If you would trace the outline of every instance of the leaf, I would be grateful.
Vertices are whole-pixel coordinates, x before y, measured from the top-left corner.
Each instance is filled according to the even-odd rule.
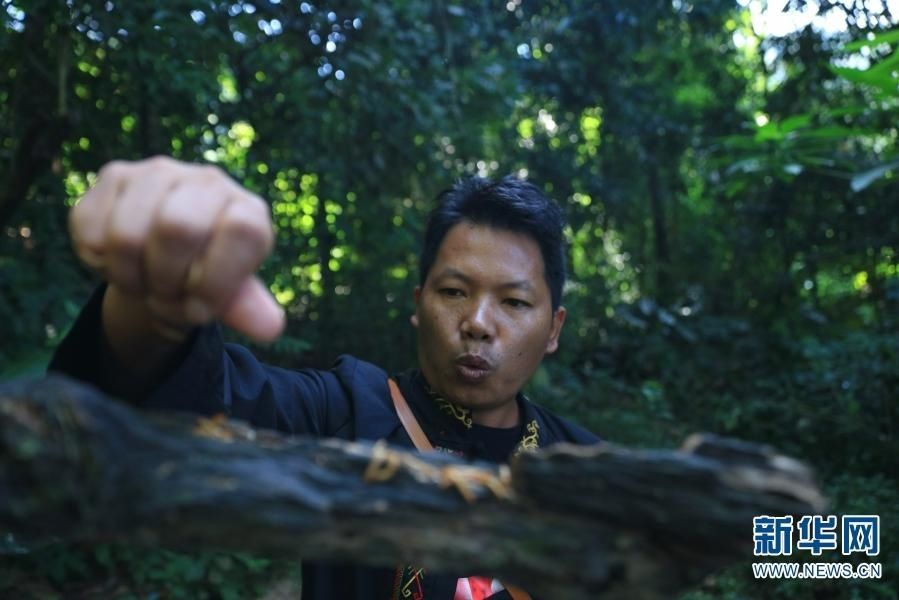
[[[878,132],[868,130],[844,127],[840,126],[826,126],[812,129],[801,132],[800,137],[803,139],[846,139],[859,136],[874,134]]]
[[[819,114],[823,117],[837,118],[847,116],[855,116],[864,114],[869,110],[866,106],[860,104],[856,105],[853,105],[837,108],[822,110]]]
[[[851,179],[850,186],[855,193],[863,190],[882,177],[890,171],[899,167],[899,159],[878,166],[858,174]]]
[[[853,83],[866,84],[871,84],[871,77],[868,70],[864,70],[845,67],[840,67],[829,65],[830,70],[837,75]]]
[[[899,66],[899,51],[894,53],[872,65],[868,70],[868,72],[874,80],[887,84],[891,83],[895,86],[899,81],[895,74],[896,71]]]
[[[853,83],[872,86],[882,90],[891,96],[899,95],[899,80],[892,74],[899,63],[899,53],[895,53],[887,59],[876,64],[866,70],[862,70],[843,67],[829,66],[830,70],[837,75]]]
[[[773,123],[768,123],[758,129],[754,138],[758,141],[763,141],[782,140],[784,136],[777,124],[772,122]]]
[[[812,115],[807,113],[805,114],[794,115],[785,119],[780,123],[779,128],[783,133],[788,133],[800,128],[807,126],[811,123]]]
[[[754,137],[749,135],[734,135],[722,138],[722,143],[724,147],[733,150],[751,150],[758,149],[760,145]]]
[[[846,44],[843,48],[844,51],[851,52],[859,50],[865,47],[871,47],[882,44],[891,44],[895,42],[899,42],[899,29],[894,29],[876,35],[870,39],[857,40]]]
[[[819,169],[831,169],[836,168],[839,166],[837,161],[832,156],[820,156],[803,152],[795,154],[795,157],[802,165],[810,167],[815,167]]]
[[[737,172],[748,173],[752,173],[762,171],[764,166],[764,162],[763,159],[756,157],[751,157],[738,161],[727,168],[726,174],[730,175]]]

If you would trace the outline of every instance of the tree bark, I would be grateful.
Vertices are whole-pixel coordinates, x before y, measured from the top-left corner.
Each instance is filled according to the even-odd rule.
[[[83,385],[58,377],[0,385],[0,528],[30,539],[46,537],[87,541],[118,541],[185,548],[231,549],[308,559],[338,559],[383,566],[412,563],[437,571],[496,575],[544,598],[669,598],[716,569],[751,555],[751,517],[761,514],[802,514],[824,510],[824,501],[806,467],[765,447],[708,436],[694,436],[678,451],[634,451],[605,444],[589,447],[560,446],[519,456],[509,467],[465,462],[445,454],[415,454],[375,444],[287,436],[219,418],[204,419],[176,413],[142,413]]]
[[[72,120],[66,105],[69,63],[71,59],[71,42],[67,33],[61,33],[53,27],[53,20],[59,18],[58,14],[29,14],[28,26],[23,34],[23,54],[26,58],[18,66],[22,73],[15,79],[16,90],[13,96],[11,113],[21,120],[22,126],[13,128],[13,137],[17,138],[10,163],[1,172],[5,184],[0,191],[0,229],[13,224],[13,219],[25,203],[33,185],[52,168],[53,163],[60,155],[63,143],[69,136]],[[52,70],[55,61],[56,71]]]
[[[658,160],[658,156],[654,153],[653,144],[650,148],[650,155],[647,167],[648,185],[653,233],[656,282],[656,297],[660,305],[667,306],[671,299],[671,280],[670,276],[671,264],[665,208],[665,199]]]

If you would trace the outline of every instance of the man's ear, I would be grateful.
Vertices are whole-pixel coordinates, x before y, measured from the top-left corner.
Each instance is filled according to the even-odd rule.
[[[421,286],[415,286],[413,293],[415,305],[415,311],[410,318],[410,322],[413,326],[417,328],[419,324],[418,311],[421,290]]]
[[[566,318],[566,310],[564,307],[560,306],[553,315],[550,334],[546,348],[546,353],[549,354],[553,353],[557,350],[558,346],[559,337]]]

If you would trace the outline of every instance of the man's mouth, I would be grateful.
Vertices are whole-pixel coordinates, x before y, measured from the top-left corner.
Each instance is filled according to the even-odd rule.
[[[481,381],[489,375],[493,368],[491,364],[488,360],[481,356],[473,354],[465,354],[458,357],[455,361],[455,369],[458,376],[464,381],[471,383],[475,383]]]

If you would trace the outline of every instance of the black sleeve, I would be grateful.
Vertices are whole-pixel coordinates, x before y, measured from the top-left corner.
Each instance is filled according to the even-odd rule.
[[[128,399],[143,408],[182,410],[204,415],[224,413],[231,417],[248,421],[254,426],[276,429],[289,433],[349,437],[352,429],[352,408],[349,396],[334,372],[309,369],[293,371],[262,364],[244,347],[223,342],[220,326],[213,324],[197,329],[165,371],[159,384],[147,393]],[[104,371],[117,368],[102,338],[101,311],[104,288],[100,287],[92,296],[52,358],[48,370],[62,373],[92,384],[111,394]]]

